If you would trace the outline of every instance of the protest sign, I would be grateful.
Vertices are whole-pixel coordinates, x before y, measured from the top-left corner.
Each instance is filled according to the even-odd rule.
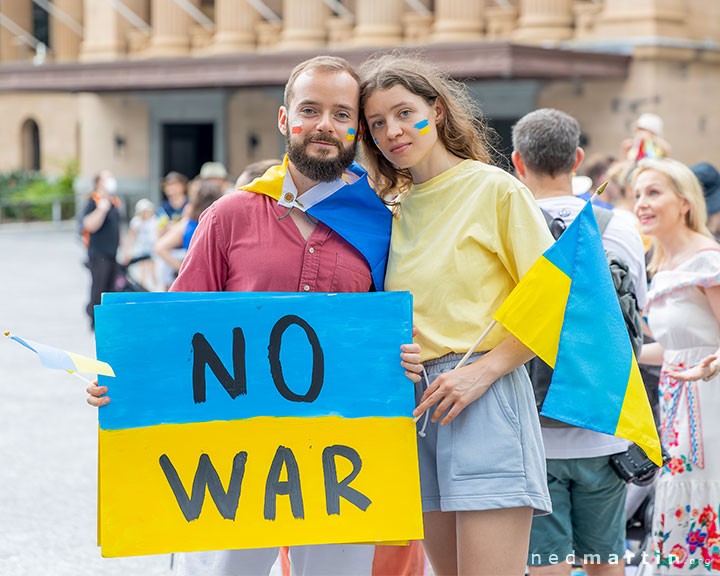
[[[174,293],[166,294],[108,294],[96,311],[97,353],[114,367],[116,379],[98,382],[109,386],[110,403],[99,410],[99,538],[104,557],[175,552],[293,545],[407,540],[422,538],[413,388],[400,365],[400,345],[411,341],[412,303],[409,293],[340,294]]]

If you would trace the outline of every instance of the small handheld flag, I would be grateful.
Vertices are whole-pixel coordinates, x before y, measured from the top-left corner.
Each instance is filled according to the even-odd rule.
[[[96,360],[71,352],[70,352],[11,335],[9,331],[4,331],[6,336],[37,354],[42,365],[47,368],[65,370],[72,373],[77,372],[89,373],[114,377],[115,373],[110,365],[104,362]]]

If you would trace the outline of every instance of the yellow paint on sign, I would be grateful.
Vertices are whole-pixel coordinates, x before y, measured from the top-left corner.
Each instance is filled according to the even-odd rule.
[[[411,418],[282,418],[260,417],[245,420],[163,425],[142,428],[100,431],[100,475],[103,479],[100,494],[100,514],[103,556],[108,557],[174,552],[309,544],[318,542],[341,543],[408,540],[423,538],[415,427]],[[188,498],[193,495],[193,482],[202,453],[207,455],[222,484],[222,496],[228,491],[234,459],[241,451],[247,454],[237,506],[226,501],[224,509],[234,511],[234,519],[224,518],[208,488],[204,485],[204,500],[197,519],[187,520],[159,460],[164,454],[172,465]],[[323,450],[335,446],[346,446],[361,458],[358,474],[346,485],[370,500],[365,510],[339,496],[339,514],[329,514],[326,492],[327,461],[323,463]],[[272,462],[281,446],[291,451],[297,465],[302,503],[302,518],[296,518],[291,507],[291,497],[279,491],[266,498],[266,489]],[[334,478],[339,485],[355,468],[350,459],[336,454]],[[266,500],[275,500],[275,520],[267,519]],[[287,466],[283,465],[277,482],[289,481]]]

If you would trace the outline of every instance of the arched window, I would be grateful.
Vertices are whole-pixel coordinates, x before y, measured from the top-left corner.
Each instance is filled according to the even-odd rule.
[[[41,168],[41,157],[39,129],[37,123],[32,119],[27,119],[22,126],[21,146],[22,154],[22,166],[25,171],[39,171]]]

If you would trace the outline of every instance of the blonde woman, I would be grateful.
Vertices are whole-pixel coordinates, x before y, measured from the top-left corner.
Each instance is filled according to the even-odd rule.
[[[673,459],[664,467],[657,483],[652,533],[654,559],[661,574],[720,574],[720,527],[718,520],[720,505],[720,421],[716,416],[720,408],[720,246],[705,227],[706,212],[701,185],[688,167],[676,161],[667,159],[647,159],[640,162],[633,176],[633,189],[637,200],[634,209],[643,232],[652,238],[653,250],[648,272],[653,274],[647,311],[648,323],[656,342],[644,345],[639,359],[641,363],[662,365],[660,384],[661,441]]]

